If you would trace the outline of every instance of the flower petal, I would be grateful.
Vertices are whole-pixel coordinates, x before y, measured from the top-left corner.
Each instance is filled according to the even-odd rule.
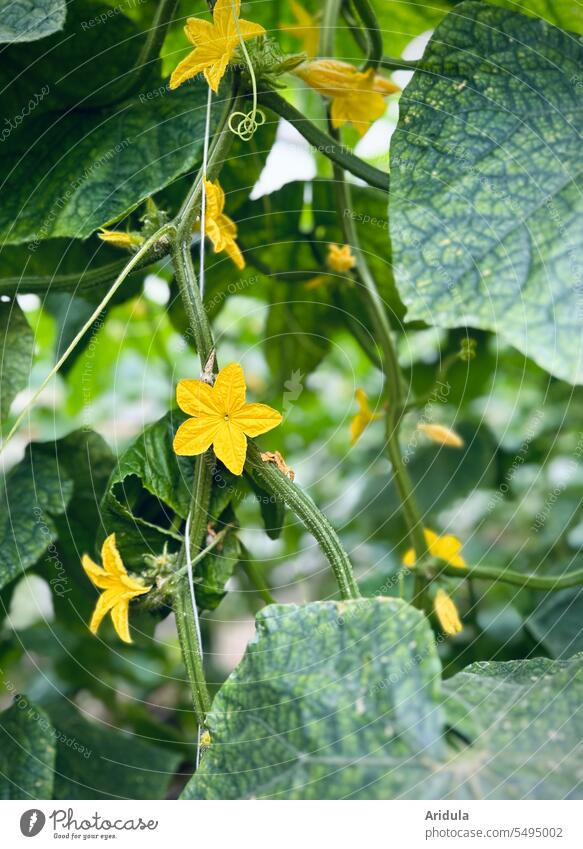
[[[98,565],[87,555],[82,555],[82,565],[84,570],[94,586],[100,589],[108,589],[112,587],[112,584],[115,584],[115,578]]]
[[[242,36],[245,40],[263,35],[266,31],[263,26],[243,19],[239,20],[239,26]]]
[[[132,643],[129,631],[129,598],[123,598],[111,609],[111,616],[115,630],[122,641],[128,643]]]
[[[221,369],[214,384],[215,402],[223,415],[231,414],[242,407],[245,403],[246,385],[243,370],[240,364],[236,363],[232,363]]]
[[[215,28],[211,22],[198,18],[188,18],[184,30],[188,38],[194,45],[199,46],[211,43],[215,40],[216,32]]]
[[[220,426],[215,437],[213,446],[216,455],[233,474],[238,475],[242,474],[246,456],[247,444],[247,440],[245,435],[240,427],[230,421],[224,421]]]
[[[232,422],[237,426],[248,436],[252,437],[257,436],[270,430],[279,425],[283,418],[279,412],[267,405],[258,403],[246,404],[240,409],[231,415]]]
[[[224,249],[239,270],[243,270],[245,267],[245,260],[239,247],[235,240],[229,240],[225,242]]]
[[[213,92],[217,93],[222,78],[233,53],[234,45],[227,45],[227,47],[215,61],[206,67],[204,74],[206,80]]]
[[[199,417],[216,417],[219,413],[215,403],[213,391],[209,385],[200,380],[184,379],[178,382],[176,393],[176,399],[179,407],[185,412],[192,416]]]
[[[127,576],[127,572],[116,544],[116,538],[115,533],[108,536],[104,542],[101,551],[103,566],[106,572],[115,578],[119,579]]]
[[[240,13],[240,0],[217,0],[214,6],[213,13],[213,18],[214,26],[218,28],[222,35],[231,34],[231,30],[236,33],[234,22],[234,15],[239,19]]]
[[[174,70],[170,78],[169,87],[171,90],[175,89],[187,80],[202,72],[213,63],[217,61],[218,56],[215,47],[198,47],[182,60]]]
[[[201,419],[189,419],[182,424],[178,429],[174,438],[173,445],[173,449],[177,455],[192,456],[200,454],[207,450],[213,442],[218,429],[224,421],[220,419],[213,420],[209,416]]]
[[[101,623],[106,614],[124,597],[124,592],[116,589],[108,589],[99,596],[89,627],[92,634],[96,634]]]

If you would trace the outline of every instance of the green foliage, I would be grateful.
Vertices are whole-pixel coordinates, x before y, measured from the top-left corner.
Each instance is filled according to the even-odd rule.
[[[63,28],[65,20],[67,8],[65,0],[18,0],[14,2],[3,0],[1,7],[0,34],[0,43],[18,43],[35,41],[46,37]]]
[[[319,602],[301,606],[271,606],[258,616],[256,640],[249,645],[244,659],[217,695],[209,719],[212,742],[198,774],[186,785],[185,799],[242,798],[330,799],[349,798],[574,798],[579,793],[578,754],[582,731],[578,708],[583,682],[582,656],[563,663],[541,660],[477,664],[440,685],[440,666],[433,636],[423,615],[399,600],[382,598],[341,603]],[[453,746],[456,738],[465,744]]]
[[[8,302],[0,302],[0,344],[2,365],[0,377],[0,420],[4,421],[8,414],[11,404],[18,392],[26,387],[33,353],[34,337],[27,320],[17,302],[13,300]]]
[[[23,696],[17,695],[11,707],[0,714],[0,799],[46,799],[52,796],[55,755],[54,730],[47,713]]]
[[[576,83],[583,58],[583,49],[576,39],[551,26],[513,12],[465,1],[439,26],[425,52],[423,62],[401,99],[399,126],[391,145],[391,234],[398,287],[409,310],[407,315],[443,327],[465,326],[492,329],[554,375],[578,384],[583,381],[579,351],[580,281],[574,253],[580,248],[578,224],[581,212],[577,178],[579,172],[580,102]],[[528,42],[529,50],[519,51],[516,44]]]

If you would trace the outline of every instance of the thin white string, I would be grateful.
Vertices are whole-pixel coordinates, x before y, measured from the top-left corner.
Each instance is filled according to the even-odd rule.
[[[201,211],[201,225],[199,281],[200,295],[202,300],[204,298],[205,280],[205,238],[206,216],[206,186],[208,159],[212,91],[209,85],[208,89],[206,110],[205,129],[203,147],[202,180]]]
[[[204,660],[203,646],[197,605],[194,585],[193,570],[190,543],[190,527],[192,515],[192,510],[190,510],[186,521],[184,542],[186,555],[188,579],[195,626],[195,630],[199,652],[202,664]],[[196,765],[197,770],[200,762],[201,744],[201,739],[203,732],[203,726],[199,725],[197,734]]]

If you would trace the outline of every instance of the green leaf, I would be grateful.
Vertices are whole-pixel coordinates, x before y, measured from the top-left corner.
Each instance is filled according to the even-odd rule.
[[[391,185],[390,216],[396,281],[410,318],[445,327],[469,326],[493,330],[549,372],[574,383],[583,383],[580,307],[581,278],[576,256],[581,247],[580,220],[583,204],[577,182],[581,175],[580,136],[583,126],[578,87],[583,59],[583,46],[580,41],[544,22],[476,2],[462,2],[439,26],[427,48],[422,64],[402,96],[399,125],[391,143]]]
[[[185,417],[181,412],[170,412],[157,422],[145,429],[121,456],[111,477],[102,504],[102,519],[107,533],[116,532],[118,547],[127,566],[136,569],[143,567],[143,554],[161,554],[165,542],[172,551],[179,546],[180,540],[170,527],[175,514],[185,520],[188,514],[193,482],[193,458],[176,456],[172,447],[174,434]]]
[[[67,9],[65,0],[0,0],[0,43],[29,42],[44,38],[63,28]]]
[[[28,445],[24,459],[7,476],[3,489],[0,507],[0,589],[36,563],[49,545],[55,542],[57,534],[54,518],[64,513],[73,492],[73,483],[67,476],[60,473],[58,464],[53,456],[45,455],[41,450],[37,455],[34,445]]]
[[[52,799],[54,761],[55,759],[54,730],[45,711],[28,700],[25,696],[17,695],[12,706],[0,714],[0,799]]]
[[[15,300],[8,302],[0,301],[0,420],[4,421],[8,414],[13,400],[17,394],[27,386],[34,352],[34,335],[23,312],[17,302]]]
[[[583,655],[564,663],[541,660],[477,664],[441,684],[439,659],[432,633],[423,614],[398,599],[377,598],[347,602],[318,602],[300,606],[271,605],[257,616],[257,637],[249,646],[243,660],[218,693],[208,718],[212,742],[199,771],[184,790],[184,798],[434,798],[581,798],[580,754],[583,725],[580,706],[583,689]]]
[[[527,627],[553,658],[565,658],[583,650],[583,632],[580,625],[583,620],[583,591],[581,587],[575,587],[563,591],[550,593],[542,599],[527,621]]]
[[[165,797],[168,785],[182,759],[179,744],[174,751],[154,745],[132,734],[114,730],[105,723],[98,724],[87,720],[67,704],[57,702],[49,711],[57,732],[57,753],[55,769],[54,799],[160,799]]]
[[[269,798],[392,798],[400,792],[403,769],[413,784],[424,778],[424,758],[436,758],[444,747],[439,737],[443,721],[435,684],[440,668],[431,632],[422,614],[398,600],[377,599],[348,602],[318,602],[300,606],[271,605],[257,616],[257,637],[248,647],[244,659],[216,696],[208,719],[212,743],[196,776],[186,785],[185,798]]]
[[[30,49],[24,58],[14,47],[7,50],[4,59],[12,65],[8,89],[2,101],[2,113],[12,116],[28,110],[19,125],[5,134],[0,165],[4,200],[0,214],[0,232],[8,243],[31,241],[34,249],[45,239],[58,236],[87,237],[101,225],[125,215],[151,194],[160,190],[197,164],[202,144],[207,85],[197,81],[171,93],[153,68],[137,82],[137,89],[120,100],[116,88],[133,67],[142,40],[134,24],[121,15],[112,15],[92,28],[86,25],[108,7],[80,2],[71,5],[65,30]],[[34,108],[27,106],[36,93],[38,102]]]
[[[488,0],[489,3],[529,15],[542,18],[560,28],[581,34],[583,34],[583,11],[580,0]]]

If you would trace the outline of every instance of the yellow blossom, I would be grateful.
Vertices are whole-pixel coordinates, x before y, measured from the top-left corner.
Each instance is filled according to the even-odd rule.
[[[237,230],[235,222],[224,213],[225,197],[224,192],[217,180],[213,183],[205,179],[206,204],[205,215],[205,234],[211,239],[216,253],[225,250],[239,269],[243,269],[246,264],[241,251],[236,242]]]
[[[121,248],[133,249],[135,247],[139,247],[143,242],[143,237],[136,233],[130,233],[122,231],[109,230],[102,228],[98,233],[98,237],[105,242]]]
[[[106,614],[110,611],[114,627],[120,638],[127,643],[131,643],[128,620],[129,608],[129,603],[133,598],[146,593],[150,590],[151,586],[144,586],[142,582],[129,576],[123,563],[116,545],[115,534],[111,534],[104,542],[101,551],[103,568],[99,566],[87,555],[82,556],[82,567],[91,581],[96,587],[105,591],[99,596],[89,627],[92,633],[96,634],[101,623]]]
[[[462,568],[466,568],[466,563],[460,553],[462,548],[462,544],[460,540],[453,535],[446,535],[440,536],[428,529],[424,529],[424,534],[428,550],[431,555],[446,562],[448,564],[455,567]],[[416,562],[416,553],[412,547],[405,554],[403,558],[403,564],[409,567],[413,567]]]
[[[333,127],[337,129],[347,123],[351,123],[361,137],[367,131],[372,122],[381,117],[385,110],[385,97],[399,91],[399,87],[371,69],[363,72],[346,62],[329,59],[320,59],[304,63],[293,72],[318,92],[331,100],[330,114]]]
[[[346,244],[342,246],[335,244],[328,245],[328,254],[326,260],[328,267],[335,272],[342,273],[352,269],[356,264],[356,259],[352,252],[350,245]]]
[[[434,601],[434,609],[443,630],[449,635],[454,635],[460,633],[463,627],[455,603],[445,590],[439,589],[436,594]]]
[[[249,404],[245,402],[246,387],[244,374],[240,364],[234,363],[223,368],[219,373],[213,386],[199,380],[181,380],[177,387],[177,403],[182,410],[191,416],[179,428],[174,439],[174,450],[177,454],[191,456],[203,453],[212,445],[216,455],[233,474],[242,475],[247,449],[247,437],[255,437],[276,427],[282,420],[281,414],[265,404]]]
[[[301,39],[303,48],[306,54],[311,58],[317,55],[319,47],[320,35],[320,29],[316,16],[313,15],[296,0],[290,0],[291,10],[297,22],[291,25],[280,25],[281,29]]]
[[[432,441],[443,445],[460,448],[464,447],[464,440],[453,430],[444,425],[419,423],[416,428],[425,434]]]
[[[202,71],[213,92],[217,92],[219,84],[232,57],[235,50],[240,43],[239,32],[244,40],[257,37],[265,33],[265,29],[259,25],[239,18],[240,10],[240,0],[217,0],[213,12],[213,23],[197,18],[189,18],[184,29],[187,37],[196,47],[185,59],[181,61],[171,75],[170,88],[174,89]]]
[[[360,437],[368,425],[373,421],[382,418],[382,414],[373,412],[370,407],[368,397],[366,393],[363,389],[357,388],[355,394],[356,399],[358,403],[359,409],[358,413],[353,417],[351,424],[351,443],[354,445]]]

